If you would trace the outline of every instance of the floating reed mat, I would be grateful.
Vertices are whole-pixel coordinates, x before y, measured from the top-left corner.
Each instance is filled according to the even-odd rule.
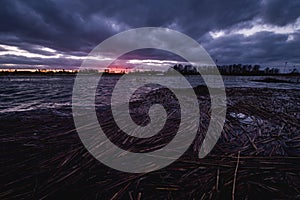
[[[238,88],[226,89],[228,106],[226,120],[222,134],[212,151],[203,159],[198,159],[198,152],[210,118],[210,101],[209,96],[198,93],[198,99],[201,104],[201,116],[198,133],[193,143],[187,151],[176,161],[163,169],[143,174],[133,174],[117,171],[104,165],[91,156],[81,142],[77,134],[72,117],[64,117],[49,111],[37,111],[14,113],[1,116],[0,133],[1,150],[0,171],[0,200],[15,199],[142,199],[295,199],[300,197],[300,132],[299,128],[300,110],[300,92],[296,90],[287,90]],[[139,147],[145,147],[139,152],[146,152],[161,148],[173,138],[176,127],[168,124],[163,136],[146,140],[127,139],[114,129],[114,122],[108,117],[102,123],[103,127],[110,131],[107,135],[118,144],[130,151],[138,151]],[[135,120],[146,120],[144,113],[134,112],[138,116]],[[179,112],[169,112],[169,117],[174,119],[175,124]],[[98,117],[110,115],[109,111],[101,111]],[[87,125],[92,128],[100,125],[92,123]],[[112,152],[106,151],[105,156],[110,157]],[[193,129],[186,119],[187,127]],[[138,110],[138,105],[131,108]],[[137,123],[146,123],[141,121]]]

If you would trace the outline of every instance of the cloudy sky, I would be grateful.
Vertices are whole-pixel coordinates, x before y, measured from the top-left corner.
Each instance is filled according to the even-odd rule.
[[[165,27],[179,31],[198,41],[218,64],[230,64],[234,63],[251,64],[260,64],[264,66],[283,66],[286,60],[290,67],[295,66],[299,69],[300,61],[300,0],[263,0],[259,1],[247,0],[234,0],[228,1],[216,0],[162,1],[124,0],[112,1],[90,0],[43,0],[39,1],[33,0],[1,0],[0,5],[0,68],[78,68],[87,55],[93,48],[104,40],[113,35],[129,29],[141,27]],[[171,62],[177,58],[162,52],[156,53],[151,52],[142,54],[138,57],[131,56],[135,63],[141,63],[144,58],[152,63]]]

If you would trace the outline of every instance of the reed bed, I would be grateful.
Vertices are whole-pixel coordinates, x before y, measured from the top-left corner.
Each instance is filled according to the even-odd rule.
[[[222,134],[214,148],[205,158],[199,159],[197,155],[210,119],[210,101],[207,91],[202,88],[194,88],[199,98],[201,114],[200,124],[196,138],[190,147],[180,159],[163,169],[143,174],[131,174],[114,170],[104,165],[92,157],[83,146],[78,136],[71,116],[61,116],[49,111],[27,112],[15,114],[1,115],[0,134],[1,149],[0,171],[0,199],[65,199],[69,198],[78,199],[226,199],[294,199],[300,198],[300,100],[300,91],[296,90],[233,88],[226,90],[228,106],[226,120]],[[179,113],[174,110],[176,104],[169,103],[168,117],[175,123],[166,125],[161,137],[155,136],[144,140],[128,137],[117,130],[109,110],[99,112],[98,117],[102,119],[101,124],[107,131],[107,136],[118,145],[129,151],[136,152],[146,152],[161,148],[171,140],[176,132],[176,126]],[[133,102],[132,107],[135,120],[145,120],[138,123],[146,123],[145,110],[140,108],[139,102]],[[90,123],[90,128],[94,128],[97,124]],[[109,157],[112,152],[107,151],[105,156]],[[189,123],[190,118],[181,123]]]

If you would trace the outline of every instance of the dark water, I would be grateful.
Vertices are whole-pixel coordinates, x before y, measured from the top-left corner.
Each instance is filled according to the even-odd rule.
[[[18,112],[34,110],[42,110],[49,109],[54,111],[59,115],[69,115],[70,113],[64,110],[70,110],[71,106],[71,102],[72,92],[75,76],[22,76],[8,77],[2,76],[0,79],[0,114],[15,112]],[[289,89],[299,89],[299,84],[285,83],[267,83],[255,82],[251,80],[258,80],[266,77],[244,76],[241,77],[237,76],[224,76],[223,79],[226,88],[239,87],[264,88]],[[107,88],[112,86],[118,77],[113,76],[108,78],[102,84],[100,91],[104,97],[108,95],[109,96]],[[202,79],[197,76],[189,76],[188,79],[192,86],[205,85]],[[291,81],[295,82],[299,82],[299,77],[290,77]],[[106,99],[102,99],[102,101],[97,103],[105,106],[107,103]],[[172,78],[164,77],[167,81],[171,81]],[[281,77],[281,79],[288,79],[284,77]],[[174,85],[175,88],[181,86]]]
[[[32,110],[47,109],[68,107],[71,106],[71,100],[72,88],[74,80],[74,77],[12,77],[9,79],[6,77],[0,77],[0,113],[17,112],[27,111]]]

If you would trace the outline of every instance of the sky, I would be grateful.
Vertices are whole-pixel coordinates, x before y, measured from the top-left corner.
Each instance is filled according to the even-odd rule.
[[[296,66],[299,70],[300,60],[300,0],[233,0],[229,1],[217,0],[190,0],[186,1],[176,0],[168,1],[120,0],[114,1],[88,0],[46,0],[42,1],[30,0],[0,0],[0,68],[60,68],[71,69],[78,68],[91,50],[104,40],[116,34],[133,28],[146,27],[163,27],[182,32],[200,43],[218,65],[238,63],[245,64],[259,64],[263,66],[270,66],[283,67],[286,61],[289,67]],[[149,50],[128,56],[127,62],[133,64],[173,65],[178,60],[178,56],[159,51]]]

